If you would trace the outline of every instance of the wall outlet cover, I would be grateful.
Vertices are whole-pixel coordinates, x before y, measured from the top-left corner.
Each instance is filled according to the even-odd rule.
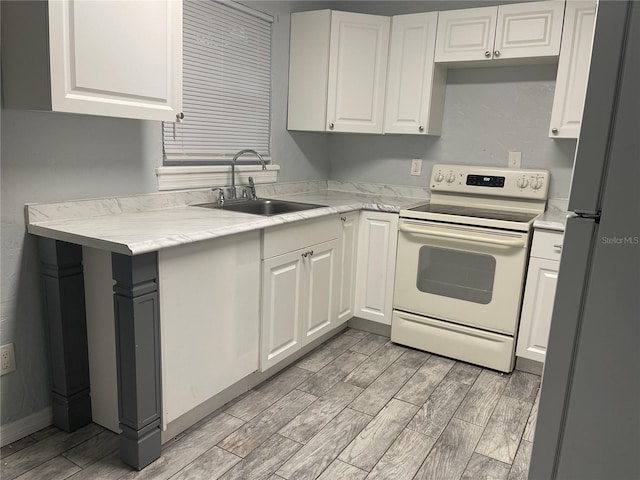
[[[13,343],[11,343],[0,347],[0,375],[4,375],[12,372],[16,370],[14,347]]]
[[[422,159],[412,159],[410,174],[413,176],[419,176],[421,175],[422,165]]]
[[[511,168],[521,168],[521,152],[517,151],[511,151],[509,152],[508,153],[508,167]]]

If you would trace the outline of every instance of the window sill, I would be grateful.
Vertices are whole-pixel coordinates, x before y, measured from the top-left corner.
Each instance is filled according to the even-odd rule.
[[[156,169],[159,191],[227,186],[231,185],[231,166],[227,165],[216,166],[209,165],[207,166],[163,166]],[[267,170],[262,170],[261,165],[236,165],[236,185],[248,185],[249,176],[253,177],[255,185],[262,184],[275,183],[280,167],[276,165],[267,165]]]

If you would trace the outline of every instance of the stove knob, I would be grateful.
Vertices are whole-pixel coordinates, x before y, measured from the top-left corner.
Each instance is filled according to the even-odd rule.
[[[542,188],[544,183],[542,178],[536,177],[538,178],[533,179],[532,183],[531,188],[535,190],[538,190]]]
[[[518,188],[523,189],[527,187],[529,183],[528,179],[524,176],[520,178],[516,181]]]
[[[441,182],[444,178],[444,175],[439,171],[438,171],[434,179],[436,183],[437,183]]]
[[[455,176],[453,172],[450,172],[446,177],[446,182],[450,184],[454,182],[456,177]]]

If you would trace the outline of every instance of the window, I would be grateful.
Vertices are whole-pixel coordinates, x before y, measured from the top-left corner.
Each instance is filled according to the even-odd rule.
[[[271,41],[272,17],[234,2],[210,0],[183,0],[183,120],[179,123],[162,123],[163,166],[200,166],[190,171],[227,171],[229,163],[235,152],[251,147],[261,153],[266,159],[270,159]],[[162,176],[168,174],[169,168],[159,168],[158,173],[163,190]],[[255,160],[250,157],[243,157],[243,162]],[[199,185],[190,184],[178,187]],[[208,179],[206,185],[212,185]]]

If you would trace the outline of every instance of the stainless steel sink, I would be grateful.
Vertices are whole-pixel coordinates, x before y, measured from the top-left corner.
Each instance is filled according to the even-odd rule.
[[[244,200],[231,203],[226,203],[221,205],[217,203],[200,204],[195,206],[207,208],[214,208],[264,216],[270,216],[325,207],[324,205],[311,204],[279,200],[265,199],[258,199],[256,200]]]

